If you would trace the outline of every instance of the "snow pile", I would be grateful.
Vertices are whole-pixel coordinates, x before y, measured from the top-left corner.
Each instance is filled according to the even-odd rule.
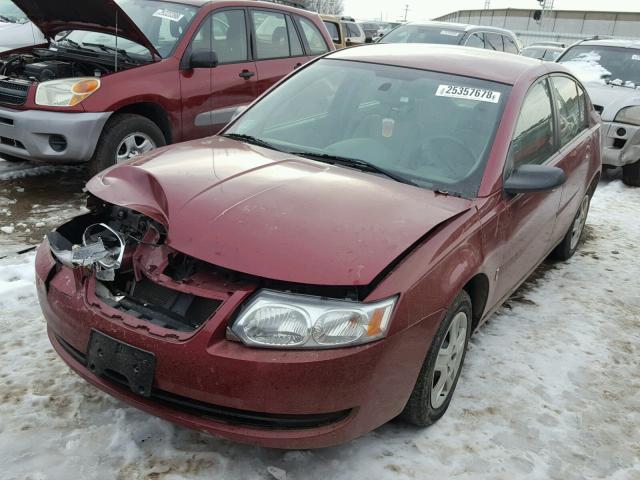
[[[99,392],[70,371],[50,348],[33,288],[32,257],[0,261],[0,462],[3,480],[56,480],[64,478],[141,480],[215,479],[244,480],[279,478],[294,480],[406,479],[415,478],[502,479],[524,478],[568,480],[607,478],[625,480],[640,479],[640,294],[638,289],[640,258],[638,254],[640,189],[627,188],[617,180],[602,184],[593,201],[585,243],[575,257],[565,264],[547,264],[474,336],[456,395],[446,416],[432,428],[419,429],[394,421],[347,445],[324,450],[287,452],[244,446],[177,427],[129,407]]]
[[[83,170],[83,166],[65,165],[57,165],[41,164],[29,162],[19,163],[11,163],[0,160],[0,181],[5,181],[31,177],[55,174],[82,174]]]
[[[596,52],[590,52],[579,55],[574,59],[569,61],[563,62],[563,65],[570,69],[578,79],[585,83],[600,83],[605,84],[605,78],[611,77],[611,73],[600,64],[601,56]]]

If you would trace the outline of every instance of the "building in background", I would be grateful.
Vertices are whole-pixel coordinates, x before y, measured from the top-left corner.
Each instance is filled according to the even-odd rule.
[[[514,31],[525,46],[539,41],[553,41],[563,43],[568,45],[585,38],[598,36],[628,39],[640,39],[640,13],[612,12],[593,12],[558,10],[546,11],[539,21],[535,20],[537,10],[519,9],[508,9],[463,10],[440,17],[434,20],[440,21],[480,25],[489,25],[508,29]]]

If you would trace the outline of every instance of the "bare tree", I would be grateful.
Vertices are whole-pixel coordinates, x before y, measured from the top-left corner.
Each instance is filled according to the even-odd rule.
[[[306,7],[311,10],[317,11],[318,13],[327,14],[340,15],[343,13],[344,7],[343,0],[305,0]]]

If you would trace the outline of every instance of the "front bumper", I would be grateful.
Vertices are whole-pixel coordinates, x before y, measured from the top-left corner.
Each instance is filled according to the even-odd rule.
[[[619,167],[635,163],[640,160],[640,127],[632,125],[613,122],[603,122],[603,151],[602,164],[612,166]]]
[[[51,162],[86,162],[92,157],[104,126],[111,115],[111,112],[91,113],[74,113],[33,110],[14,110],[6,108],[0,108],[0,154],[6,154],[27,160],[31,160]],[[52,147],[50,142],[52,137],[65,140],[66,146],[58,151]]]
[[[225,330],[230,318],[249,293],[234,295],[193,335],[181,338],[159,335],[132,322],[125,315],[109,316],[94,301],[91,278],[79,284],[77,272],[56,264],[45,241],[38,251],[36,263],[38,296],[48,324],[49,336],[56,351],[77,373],[102,390],[144,411],[181,425],[241,442],[276,448],[299,449],[327,447],[349,441],[389,421],[402,411],[412,390],[441,313],[428,318],[382,341],[359,347],[320,351],[280,351],[253,349],[225,339]],[[117,381],[94,375],[83,362],[92,329],[156,355],[156,370],[151,398],[139,396]]]

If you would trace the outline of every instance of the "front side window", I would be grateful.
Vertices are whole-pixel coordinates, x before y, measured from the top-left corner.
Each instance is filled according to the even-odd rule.
[[[317,27],[309,20],[303,17],[298,17],[300,25],[310,51],[312,55],[319,55],[325,53],[329,50],[324,38]]]
[[[381,39],[380,43],[423,43],[440,44],[459,45],[463,38],[465,32],[451,28],[415,25],[405,25],[397,28]]]
[[[485,48],[489,50],[500,51],[504,51],[503,43],[502,39],[502,35],[494,33],[485,33]]]
[[[514,54],[518,54],[519,50],[517,45],[513,39],[508,36],[503,36],[504,50],[505,52]]]
[[[217,55],[220,64],[227,64],[247,61],[248,55],[247,36],[244,10],[226,10],[212,14],[202,25],[194,37],[191,47],[193,51],[215,51]]]
[[[482,33],[474,33],[467,38],[466,46],[484,49],[485,43],[484,41],[484,37]]]
[[[523,165],[534,164],[543,164],[555,153],[554,126],[551,97],[546,81],[540,81],[533,86],[528,93],[522,106],[511,147],[510,155],[513,169],[515,169]]]
[[[386,170],[421,187],[472,197],[477,194],[498,125],[510,91],[508,86],[478,79],[407,68],[330,59],[323,59],[302,70],[265,97],[242,116],[224,134],[249,135],[271,145],[274,149],[321,161],[318,156],[327,155],[338,158],[364,161]]]
[[[340,43],[341,41],[340,29],[338,24],[330,21],[324,21],[324,24],[331,38],[334,43]]]
[[[580,107],[581,100],[578,94],[578,86],[574,81],[567,77],[556,76],[552,78],[552,84],[556,93],[556,108],[558,112],[560,141],[561,146],[564,146],[571,142],[578,134],[584,130],[583,108]]]
[[[356,24],[348,22],[345,23],[345,24],[347,28],[349,38],[350,37],[354,37],[358,38],[361,36],[360,33],[359,29]]]
[[[262,11],[252,11],[253,26],[256,40],[257,58],[262,59],[282,58],[290,55],[289,39],[285,16],[281,13]]]

